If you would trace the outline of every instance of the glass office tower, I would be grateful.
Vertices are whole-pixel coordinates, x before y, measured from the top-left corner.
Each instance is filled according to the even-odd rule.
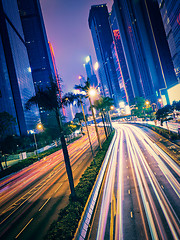
[[[160,12],[162,17],[163,22],[165,31],[166,32],[166,36],[169,46],[174,67],[174,70],[179,83],[180,83],[180,1],[176,0],[158,0]]]
[[[35,94],[34,86],[31,73],[30,68],[27,51],[25,44],[24,37],[23,33],[16,0],[4,0],[0,2],[0,89],[1,93],[0,102],[0,110],[1,112],[5,111],[12,115],[16,120],[16,124],[11,128],[7,134],[12,134],[23,135],[27,134],[27,131],[33,129],[40,120],[39,115],[39,111],[37,107],[33,107],[29,112],[25,108],[25,104],[29,98]]]
[[[158,98],[165,94],[166,98],[166,102],[169,103],[169,97],[168,99],[167,89],[171,84],[176,82],[176,80],[171,67],[171,59],[168,55],[168,47],[165,41],[166,40],[162,30],[163,26],[160,21],[161,20],[158,15],[158,6],[154,5],[155,0],[141,0],[135,1],[125,0],[127,1],[119,0],[114,0],[114,6],[120,32],[125,57],[133,87],[136,97],[144,97],[152,102],[156,102]]]
[[[134,95],[133,89],[132,86],[132,80],[129,75],[123,49],[121,39],[120,33],[119,31],[116,17],[114,7],[112,7],[112,10],[109,18],[112,35],[114,40],[111,46],[112,52],[113,57],[115,65],[119,83],[121,92],[122,100],[125,102],[123,103],[131,104],[133,101],[135,96]]]
[[[115,67],[111,50],[111,45],[113,41],[109,23],[109,14],[107,8],[108,7],[104,4],[100,5],[97,5],[91,6],[91,10],[90,8],[88,23],[89,21],[89,28],[90,28],[96,53],[97,58],[99,65],[99,73],[100,85],[102,92],[104,96],[108,96],[114,99],[115,105],[118,106],[121,99],[121,94]]]
[[[39,0],[17,0],[21,20],[26,44],[30,63],[35,89],[36,92],[39,86],[42,90],[49,86],[50,79],[56,80],[56,75],[54,71],[53,61],[51,55],[47,37],[43,19],[40,5]],[[41,119],[43,124],[48,127],[56,127],[57,124],[55,116],[51,112],[43,111],[39,105]]]
[[[98,86],[98,81],[93,69],[91,56],[87,56],[86,59],[86,63],[84,64],[86,72],[87,77],[89,80],[91,86],[96,87]]]

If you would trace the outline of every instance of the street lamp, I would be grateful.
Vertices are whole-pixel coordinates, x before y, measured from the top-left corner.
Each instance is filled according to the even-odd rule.
[[[88,137],[91,150],[94,161],[95,164],[95,162],[94,154],[91,141],[88,127],[84,111],[83,103],[81,98],[80,94],[84,95],[84,92],[80,92],[79,90],[74,90],[75,95],[78,94],[79,94],[79,99],[81,106],[84,120],[87,132]]]
[[[146,107],[147,109],[150,103],[147,99],[145,102]]]
[[[161,97],[160,99],[158,99],[159,104],[160,103],[162,109],[163,105],[163,102]]]
[[[38,150],[37,145],[36,132],[35,134],[36,129],[40,131],[44,130],[43,129],[43,127],[42,123],[38,123],[36,127],[37,128],[33,130],[34,141],[35,143],[36,151],[36,155],[38,159]]]
[[[91,109],[93,118],[95,124],[95,128],[96,132],[99,145],[100,149],[102,149],[101,143],[98,130],[97,125],[97,124],[93,108],[91,100],[91,97],[94,97],[97,93],[96,89],[91,87],[90,89],[89,87],[88,93],[87,91],[88,97],[90,104]]]

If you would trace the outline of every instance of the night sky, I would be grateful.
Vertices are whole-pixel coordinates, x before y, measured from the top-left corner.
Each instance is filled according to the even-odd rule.
[[[65,92],[73,90],[74,85],[79,83],[78,76],[81,75],[85,76],[85,70],[83,64],[87,55],[91,55],[93,63],[96,61],[96,57],[93,43],[90,30],[88,25],[88,21],[89,11],[92,5],[107,3],[109,11],[111,10],[112,0],[40,0],[42,11],[46,29],[48,40],[52,43],[55,53],[56,63],[58,70],[59,74],[63,80],[63,91]]]

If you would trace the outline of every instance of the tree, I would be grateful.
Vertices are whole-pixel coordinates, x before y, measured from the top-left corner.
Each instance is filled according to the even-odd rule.
[[[158,110],[156,114],[156,119],[161,121],[161,124],[162,126],[164,121],[168,121],[169,120],[168,115],[171,113],[173,113],[173,107],[170,105],[166,105],[166,106]]]
[[[172,105],[173,109],[174,109],[179,111],[180,109],[180,101],[174,101]]]
[[[26,105],[26,109],[30,109],[32,105],[36,104],[37,105],[41,106],[42,110],[54,112],[55,114],[60,133],[60,138],[64,157],[66,168],[67,173],[72,197],[75,197],[74,183],[71,169],[69,156],[65,139],[63,131],[62,121],[60,113],[60,108],[62,108],[63,104],[62,100],[59,97],[57,84],[53,81],[51,79],[50,84],[51,85],[44,90],[43,90],[39,88],[38,89],[35,96],[31,97],[27,102]]]
[[[94,105],[92,106],[94,106],[96,110],[100,111],[102,120],[104,127],[104,129],[106,137],[108,137],[107,128],[106,130],[105,122],[106,120],[107,122],[106,112],[108,112],[109,111],[111,106],[114,105],[113,99],[109,98],[110,97],[105,97],[101,96],[99,99],[94,101]],[[110,119],[108,119],[109,122]],[[109,114],[108,117],[109,118]],[[105,121],[104,120],[105,118]]]
[[[5,112],[0,112],[0,138],[4,135],[7,130],[14,124],[16,124],[16,121],[14,117],[7,112],[3,111]]]
[[[94,120],[95,128],[96,133],[100,149],[102,149],[101,143],[98,130],[96,121],[94,112],[91,100],[89,93],[89,92],[92,88],[91,89],[90,82],[88,80],[87,78],[87,80],[84,84],[84,86],[82,85],[75,85],[75,89],[79,90],[85,93],[85,97],[89,99],[91,111],[92,111],[92,115]]]
[[[66,94],[63,99],[64,99],[63,101],[63,103],[65,99],[65,103],[64,103],[65,105],[73,103],[75,101],[76,101],[78,106],[81,106],[82,110],[83,117],[85,124],[86,128],[89,141],[92,154],[94,161],[95,164],[94,154],[91,141],[89,132],[87,124],[86,117],[84,111],[83,103],[82,98],[85,97],[84,95],[79,93],[80,94],[75,94],[71,92],[70,92]],[[82,130],[82,124],[81,126],[81,132]]]
[[[84,120],[83,113],[82,112],[78,112],[75,114],[75,118],[79,120],[80,124],[82,120],[83,122]],[[86,120],[87,120],[87,119],[86,118]]]
[[[144,112],[145,104],[145,99],[141,97],[136,97],[134,100],[134,110],[133,108],[131,112],[133,116],[137,116],[139,118],[145,117],[145,110]]]

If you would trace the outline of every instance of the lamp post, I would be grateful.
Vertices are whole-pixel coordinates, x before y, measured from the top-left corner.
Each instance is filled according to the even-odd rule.
[[[150,104],[150,103],[147,99],[145,102],[146,108],[148,108]]]
[[[37,130],[42,131],[43,129],[43,127],[42,123],[38,123],[36,127],[36,129],[33,130],[33,132],[34,139],[36,150],[36,155],[38,159],[38,154],[37,141],[35,131],[37,128]]]
[[[158,101],[160,104],[162,109],[163,106],[163,103],[162,98],[159,98]]]
[[[88,137],[91,150],[94,161],[94,165],[95,163],[94,152],[93,151],[92,144],[90,138],[90,136],[87,124],[86,117],[85,116],[83,104],[80,95],[79,97],[81,106],[83,115],[86,128]]]
[[[93,118],[95,124],[95,128],[98,141],[100,149],[102,149],[101,143],[98,130],[97,125],[97,124],[93,108],[91,100],[91,96],[92,97],[96,95],[96,90],[93,88],[89,88],[88,93],[87,91],[88,97],[90,104],[91,109]]]
[[[91,141],[88,127],[85,114],[84,110],[83,103],[81,96],[82,95],[86,95],[86,92],[85,91],[81,91],[78,89],[79,90],[74,90],[74,94],[78,96],[80,105],[81,105],[83,116],[85,124],[85,125],[87,132],[88,137],[91,150],[92,156],[94,160],[94,164],[95,162],[94,154]]]

